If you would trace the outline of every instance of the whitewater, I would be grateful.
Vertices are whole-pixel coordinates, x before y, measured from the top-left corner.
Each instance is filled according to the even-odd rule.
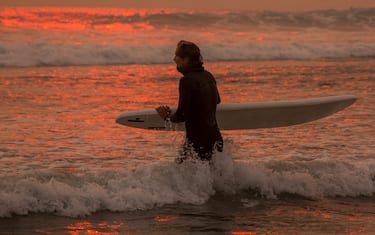
[[[179,203],[195,204],[199,205],[204,203],[216,193],[226,193],[230,195],[234,195],[250,189],[256,190],[259,198],[276,199],[284,193],[297,195],[316,200],[326,197],[344,197],[373,196],[375,191],[374,181],[375,163],[374,159],[363,161],[358,165],[347,160],[339,162],[328,158],[315,159],[308,163],[292,157],[289,161],[279,161],[252,163],[233,163],[231,157],[219,153],[216,157],[217,164],[213,168],[204,163],[198,162],[188,162],[182,165],[176,165],[173,161],[154,163],[140,166],[130,171],[116,171],[93,168],[86,170],[77,175],[70,172],[55,172],[57,168],[72,167],[72,164],[51,164],[46,170],[23,170],[23,173],[11,177],[2,175],[1,190],[0,217],[8,217],[15,214],[24,215],[37,212],[50,213],[73,217],[82,216],[106,209],[115,212],[119,212],[151,209],[165,205]],[[12,157],[13,161],[21,161]]]

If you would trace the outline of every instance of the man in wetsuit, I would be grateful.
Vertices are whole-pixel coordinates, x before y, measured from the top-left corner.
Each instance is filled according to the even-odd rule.
[[[183,148],[183,157],[179,159],[182,162],[190,152],[194,152],[202,160],[211,160],[212,154],[215,149],[221,152],[223,148],[223,141],[216,119],[216,107],[220,102],[220,96],[216,85],[216,81],[213,75],[204,69],[202,58],[199,47],[194,43],[186,41],[180,41],[177,46],[174,59],[177,66],[177,70],[184,75],[179,82],[179,100],[178,107],[175,113],[171,114],[171,109],[167,106],[161,106],[156,109],[163,120],[169,120],[173,122],[185,122],[186,138]]]

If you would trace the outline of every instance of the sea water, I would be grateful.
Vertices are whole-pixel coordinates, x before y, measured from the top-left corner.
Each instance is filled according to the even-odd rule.
[[[20,8],[6,8],[0,10],[0,121],[0,234],[375,234],[375,56],[374,9],[333,10],[297,13],[255,12],[215,12],[168,10]],[[314,122],[284,128],[232,131],[223,131],[225,151],[215,155],[212,163],[188,161],[180,165],[173,163],[184,138],[184,132],[144,131],[115,124],[114,118],[121,112],[152,108],[162,105],[177,106],[179,74],[172,62],[175,44],[181,39],[196,41],[200,45],[205,59],[205,67],[215,75],[223,103],[250,102],[295,99],[335,95],[353,94],[358,97],[357,102],[341,112]]]

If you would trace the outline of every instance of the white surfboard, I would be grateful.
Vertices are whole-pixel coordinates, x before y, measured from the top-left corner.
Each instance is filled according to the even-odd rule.
[[[282,127],[305,123],[325,117],[335,113],[353,104],[358,99],[352,95],[344,95],[342,96],[335,96],[295,100],[264,102],[241,103],[233,104],[222,104],[217,106],[217,119],[220,130],[233,130],[250,129],[267,128]],[[184,131],[184,123],[170,123],[161,119],[155,109],[148,109],[139,111],[125,112],[116,117],[116,122],[126,126],[151,130]],[[174,113],[175,107],[172,111]]]

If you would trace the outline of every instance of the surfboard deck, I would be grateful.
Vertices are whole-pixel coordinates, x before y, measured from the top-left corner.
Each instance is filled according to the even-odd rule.
[[[341,96],[334,96],[282,101],[260,102],[225,104],[221,104],[217,106],[217,122],[221,130],[241,130],[248,129],[269,128],[282,127],[300,124],[316,120],[333,114],[344,109],[352,104],[357,100],[356,96],[350,95],[343,95]],[[150,130],[180,131],[184,131],[184,123],[172,123],[162,120],[155,109],[148,109],[146,110],[127,112],[122,113],[116,117],[116,122],[125,126]],[[173,113],[176,108],[172,108]]]

